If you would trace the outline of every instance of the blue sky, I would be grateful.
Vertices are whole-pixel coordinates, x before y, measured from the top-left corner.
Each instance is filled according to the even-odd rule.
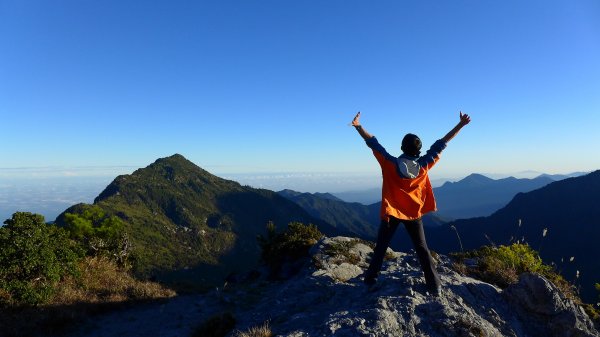
[[[58,168],[60,172],[127,172],[177,152],[212,172],[223,175],[276,173],[379,174],[377,163],[356,132],[348,124],[357,111],[362,111],[362,123],[392,154],[399,154],[399,143],[405,132],[417,133],[428,147],[457,123],[459,109],[471,114],[473,121],[449,145],[432,176],[455,177],[472,173],[508,173],[529,170],[552,173],[600,170],[600,1],[322,1],[88,1],[20,1],[0,0],[0,167],[6,171]]]

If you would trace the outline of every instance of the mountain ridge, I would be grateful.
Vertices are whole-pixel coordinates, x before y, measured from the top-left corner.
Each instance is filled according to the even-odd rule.
[[[556,180],[546,176],[531,179],[510,177],[499,179],[492,179],[480,174],[472,174],[456,182],[448,182],[440,187],[434,188],[434,193],[438,207],[437,213],[441,216],[454,219],[461,218],[468,218],[489,215],[505,205],[519,192],[526,192],[540,188]]]
[[[362,238],[372,240],[376,238],[379,222],[379,203],[366,206],[359,203],[348,203],[332,195],[325,193],[303,193],[287,189],[277,192],[277,193],[297,204],[304,209],[310,214],[328,223],[337,228],[342,228]]]
[[[101,207],[108,215],[116,215],[124,221],[133,246],[134,270],[139,276],[150,276],[169,281],[183,279],[206,284],[219,282],[229,273],[247,270],[258,263],[259,251],[256,236],[265,234],[267,224],[272,221],[279,229],[284,228],[290,222],[315,223],[325,234],[336,230],[328,224],[310,215],[299,206],[271,191],[243,186],[236,182],[220,178],[199,167],[178,153],[168,157],[158,159],[147,167],[138,169],[131,174],[118,176],[95,198],[94,205]],[[57,225],[65,225],[64,213],[79,213],[85,209],[86,205],[74,205],[57,217]]]

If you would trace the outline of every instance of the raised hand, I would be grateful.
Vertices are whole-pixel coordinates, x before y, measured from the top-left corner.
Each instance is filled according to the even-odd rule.
[[[360,126],[360,120],[359,122],[360,114],[361,114],[360,111],[359,111],[354,118],[351,123],[351,125],[357,127],[355,126]]]
[[[459,123],[464,126],[465,125],[469,124],[469,123],[471,120],[469,115],[467,114],[463,114],[461,110],[460,113],[460,121]]]
[[[459,113],[460,119],[459,123],[442,138],[445,142],[448,142],[457,135],[461,128],[470,123],[471,120],[469,115],[467,114],[463,114],[461,110]]]
[[[373,136],[366,131],[361,125],[359,120],[361,112],[358,112],[352,121],[350,125],[355,127],[358,132],[361,136],[362,138],[366,140],[373,137]]]

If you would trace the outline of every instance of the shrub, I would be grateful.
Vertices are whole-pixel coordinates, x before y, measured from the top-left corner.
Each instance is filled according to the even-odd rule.
[[[274,225],[271,221],[267,226],[267,237],[259,236],[257,239],[261,248],[261,259],[271,268],[272,272],[276,273],[286,261],[294,261],[300,258],[308,256],[309,249],[323,236],[316,226],[312,224],[307,225],[297,222],[289,223],[287,229],[283,232],[277,233]]]
[[[126,224],[118,217],[106,214],[98,205],[85,205],[82,213],[66,213],[64,220],[66,224],[65,227],[69,233],[71,238],[81,243],[88,256],[104,256],[109,257],[121,265],[126,265],[130,251],[130,247],[128,237],[124,229]]]
[[[518,281],[518,276],[522,273],[526,272],[537,273],[544,275],[550,275],[553,270],[551,266],[544,265],[538,253],[526,244],[515,243],[509,246],[484,246],[477,250],[464,253],[452,254],[456,257],[463,258],[477,258],[477,268],[468,270],[486,282],[495,284],[503,288]]]
[[[13,214],[12,218],[5,221],[6,226],[0,228],[0,286],[3,290],[0,300],[9,304],[24,304],[35,305],[46,302],[53,294],[57,282],[66,275],[77,274],[77,262],[82,254],[76,245],[70,240],[64,230],[55,226],[45,224],[43,216],[26,212],[18,212]]]

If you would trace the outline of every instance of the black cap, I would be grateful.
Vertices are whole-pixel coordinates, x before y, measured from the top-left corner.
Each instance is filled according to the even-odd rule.
[[[419,137],[414,134],[409,133],[405,135],[402,141],[402,143],[401,150],[406,154],[414,157],[418,157],[420,156],[420,152],[422,145],[422,143]]]

